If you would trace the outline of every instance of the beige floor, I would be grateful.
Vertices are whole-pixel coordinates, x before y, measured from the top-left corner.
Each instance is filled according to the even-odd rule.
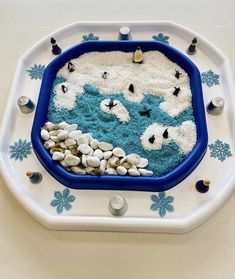
[[[191,279],[198,278],[229,279],[235,278],[234,264],[235,260],[235,195],[206,223],[191,233],[180,235],[117,233],[62,232],[50,231],[41,226],[28,215],[15,200],[9,192],[4,182],[0,179],[0,279],[53,278],[61,279],[70,278],[159,278]],[[108,0],[86,1],[76,0],[65,1],[61,0],[27,0],[0,0],[0,92],[1,96],[0,109],[0,116],[2,117],[17,59],[26,50],[35,42],[45,35],[69,23],[79,20],[152,20],[169,19],[183,24],[193,29],[206,37],[217,45],[230,59],[235,71],[235,0],[212,0],[208,1],[170,0],[122,0],[116,1]]]

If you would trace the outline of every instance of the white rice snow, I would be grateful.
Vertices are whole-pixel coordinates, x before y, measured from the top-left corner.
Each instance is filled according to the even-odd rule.
[[[105,99],[100,103],[100,107],[102,111],[108,114],[112,114],[116,116],[121,122],[128,122],[130,118],[129,113],[125,107],[121,102],[117,100],[113,100],[113,102],[114,106],[110,109],[108,106],[111,99]]]
[[[163,147],[162,146],[170,143],[173,142],[177,145],[182,153],[186,155],[187,154],[191,151],[196,143],[197,134],[196,133],[196,124],[191,121],[184,121],[181,126],[176,127],[170,126],[163,126],[157,123],[155,123],[151,125],[146,129],[141,137],[141,143],[145,150],[159,150]],[[168,138],[163,138],[163,134],[166,129],[167,129],[168,133]],[[153,143],[150,143],[149,140],[153,135],[155,139]]]
[[[152,94],[152,95],[161,97],[165,100],[160,104],[160,108],[171,116],[174,117],[187,109],[192,105],[191,101],[192,99],[189,80],[187,73],[180,67],[171,61],[164,55],[157,51],[151,51],[143,53],[144,61],[142,64],[136,64],[132,62],[133,53],[128,53],[117,51],[109,52],[95,52],[87,53],[71,61],[75,67],[75,71],[71,73],[67,68],[67,64],[58,71],[57,76],[63,76],[68,80],[64,84],[69,88],[66,93],[63,92],[60,83],[55,89],[55,106],[58,108],[65,108],[71,110],[75,105],[76,97],[81,95],[85,92],[83,88],[85,84],[90,84],[100,89],[102,94],[106,95],[119,94],[123,93],[124,98],[131,102],[140,102],[144,99],[144,94]],[[181,90],[177,96],[173,96],[174,87],[180,87]],[[134,84],[135,92],[133,93],[128,90],[130,83]],[[175,69],[182,73],[179,79],[175,79]],[[106,71],[108,74],[107,79],[102,78],[102,74]]]

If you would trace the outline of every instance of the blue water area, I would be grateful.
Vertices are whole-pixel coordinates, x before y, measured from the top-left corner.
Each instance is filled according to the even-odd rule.
[[[160,124],[168,126],[180,126],[184,121],[191,120],[195,122],[192,108],[190,108],[174,118],[173,118],[159,108],[159,105],[164,99],[147,94],[144,95],[144,100],[140,103],[135,103],[127,101],[122,94],[102,95],[98,89],[88,84],[84,86],[85,93],[76,99],[76,104],[72,110],[62,108],[58,110],[55,106],[54,101],[54,89],[56,85],[65,81],[64,77],[57,77],[54,82],[49,104],[48,115],[48,121],[56,123],[63,121],[72,124],[77,123],[80,130],[86,133],[91,133],[93,137],[100,141],[104,141],[112,143],[114,147],[120,147],[124,149],[127,154],[132,153],[136,153],[143,157],[148,158],[149,162],[148,169],[153,171],[155,175],[159,176],[167,173],[179,164],[186,156],[180,153],[177,145],[173,143],[163,146],[161,150],[153,151],[147,151],[143,149],[140,139],[140,137],[148,126],[157,122]],[[113,115],[107,114],[100,110],[100,102],[108,98],[118,100],[123,104],[128,111],[130,116],[130,121],[126,123],[121,122]],[[139,112],[147,110],[151,108],[150,117],[145,116],[141,116]]]

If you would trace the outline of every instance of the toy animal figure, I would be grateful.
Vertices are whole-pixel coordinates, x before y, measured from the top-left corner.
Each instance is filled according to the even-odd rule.
[[[135,63],[139,63],[139,64],[143,62],[143,54],[141,48],[138,46],[136,50],[133,55],[133,62]]]

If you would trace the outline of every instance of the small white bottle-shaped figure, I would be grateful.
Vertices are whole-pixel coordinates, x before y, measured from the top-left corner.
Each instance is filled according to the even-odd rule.
[[[143,53],[140,47],[138,46],[136,50],[133,55],[133,62],[135,63],[139,63],[139,64],[143,62]]]

